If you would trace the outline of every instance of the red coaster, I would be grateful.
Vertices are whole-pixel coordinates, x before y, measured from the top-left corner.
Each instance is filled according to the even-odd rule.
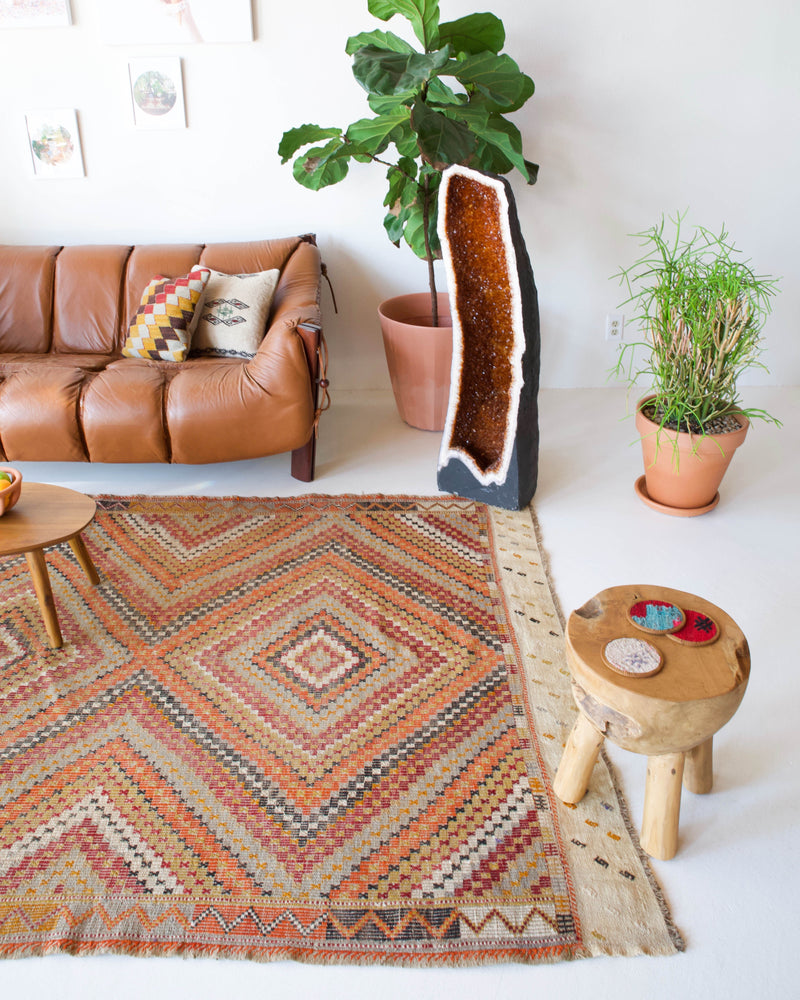
[[[652,634],[667,634],[681,629],[685,623],[685,617],[682,610],[670,602],[662,600],[654,599],[652,600],[642,600],[635,603],[628,609],[628,620],[637,628],[644,632]]]
[[[720,631],[715,621],[708,616],[692,610],[686,610],[686,622],[683,628],[667,636],[680,644],[699,646],[711,644],[719,637]]]

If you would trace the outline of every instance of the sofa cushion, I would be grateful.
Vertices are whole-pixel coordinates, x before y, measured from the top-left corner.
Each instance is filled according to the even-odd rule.
[[[0,246],[0,353],[32,352],[39,354],[50,351],[53,303],[53,286],[56,258],[62,248],[55,246]]]
[[[256,353],[265,333],[269,312],[280,275],[278,268],[252,274],[227,274],[211,270],[196,329],[192,339],[192,354],[221,357],[252,358]]]
[[[51,365],[43,358],[26,370],[13,373],[0,383],[0,433],[3,450],[8,461],[87,461],[79,423],[79,401],[86,374],[82,369],[66,365]]]
[[[90,460],[104,462],[170,462],[169,440],[164,417],[164,401],[170,381],[179,365],[171,365],[140,359],[126,359],[113,362],[89,381],[83,392],[83,432]]]
[[[54,292],[52,348],[54,352],[81,354],[91,353],[118,354],[118,331],[121,324],[120,305],[123,278],[131,247],[118,245],[64,247],[56,261]]]
[[[209,268],[197,267],[187,274],[175,279],[166,279],[159,275],[152,279],[145,289],[138,310],[131,323],[122,353],[126,357],[170,361],[183,361],[188,352],[197,315],[197,307],[203,295],[210,273]]]

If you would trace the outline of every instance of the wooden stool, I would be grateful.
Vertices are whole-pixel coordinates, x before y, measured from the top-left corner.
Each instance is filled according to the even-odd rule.
[[[566,803],[578,803],[586,792],[592,770],[606,737],[624,749],[649,756],[640,846],[651,856],[666,860],[677,852],[681,782],[693,793],[708,793],[712,786],[712,737],[734,714],[743,697],[751,669],[747,640],[735,622],[723,611],[699,597],[669,588],[649,586],[623,586],[606,589],[570,615],[566,631],[567,657],[572,676],[572,690],[580,713],[568,740],[553,786],[557,796]],[[712,619],[720,633],[712,644],[685,644],[665,634],[648,634],[637,629],[628,616],[629,609],[640,601],[663,601]],[[629,676],[609,667],[603,655],[607,643],[621,637],[644,639],[659,651],[664,666],[652,676]]]
[[[23,482],[20,498],[17,504],[0,519],[0,556],[24,553],[26,558],[50,643],[53,648],[61,648],[63,641],[44,555],[43,548],[67,541],[92,585],[99,584],[99,577],[80,533],[93,519],[96,509],[95,501],[85,495],[66,488],[45,484]]]

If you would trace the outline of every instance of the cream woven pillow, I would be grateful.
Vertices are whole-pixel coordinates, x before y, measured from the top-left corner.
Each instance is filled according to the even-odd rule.
[[[252,274],[228,275],[212,270],[206,287],[199,320],[192,339],[192,355],[249,358],[255,355],[264,336],[269,312],[280,275],[278,268]]]

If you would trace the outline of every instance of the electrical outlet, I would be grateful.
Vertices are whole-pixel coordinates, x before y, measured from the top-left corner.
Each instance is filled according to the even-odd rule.
[[[624,316],[620,313],[611,313],[606,316],[605,337],[606,341],[617,342],[621,342],[624,338]]]

